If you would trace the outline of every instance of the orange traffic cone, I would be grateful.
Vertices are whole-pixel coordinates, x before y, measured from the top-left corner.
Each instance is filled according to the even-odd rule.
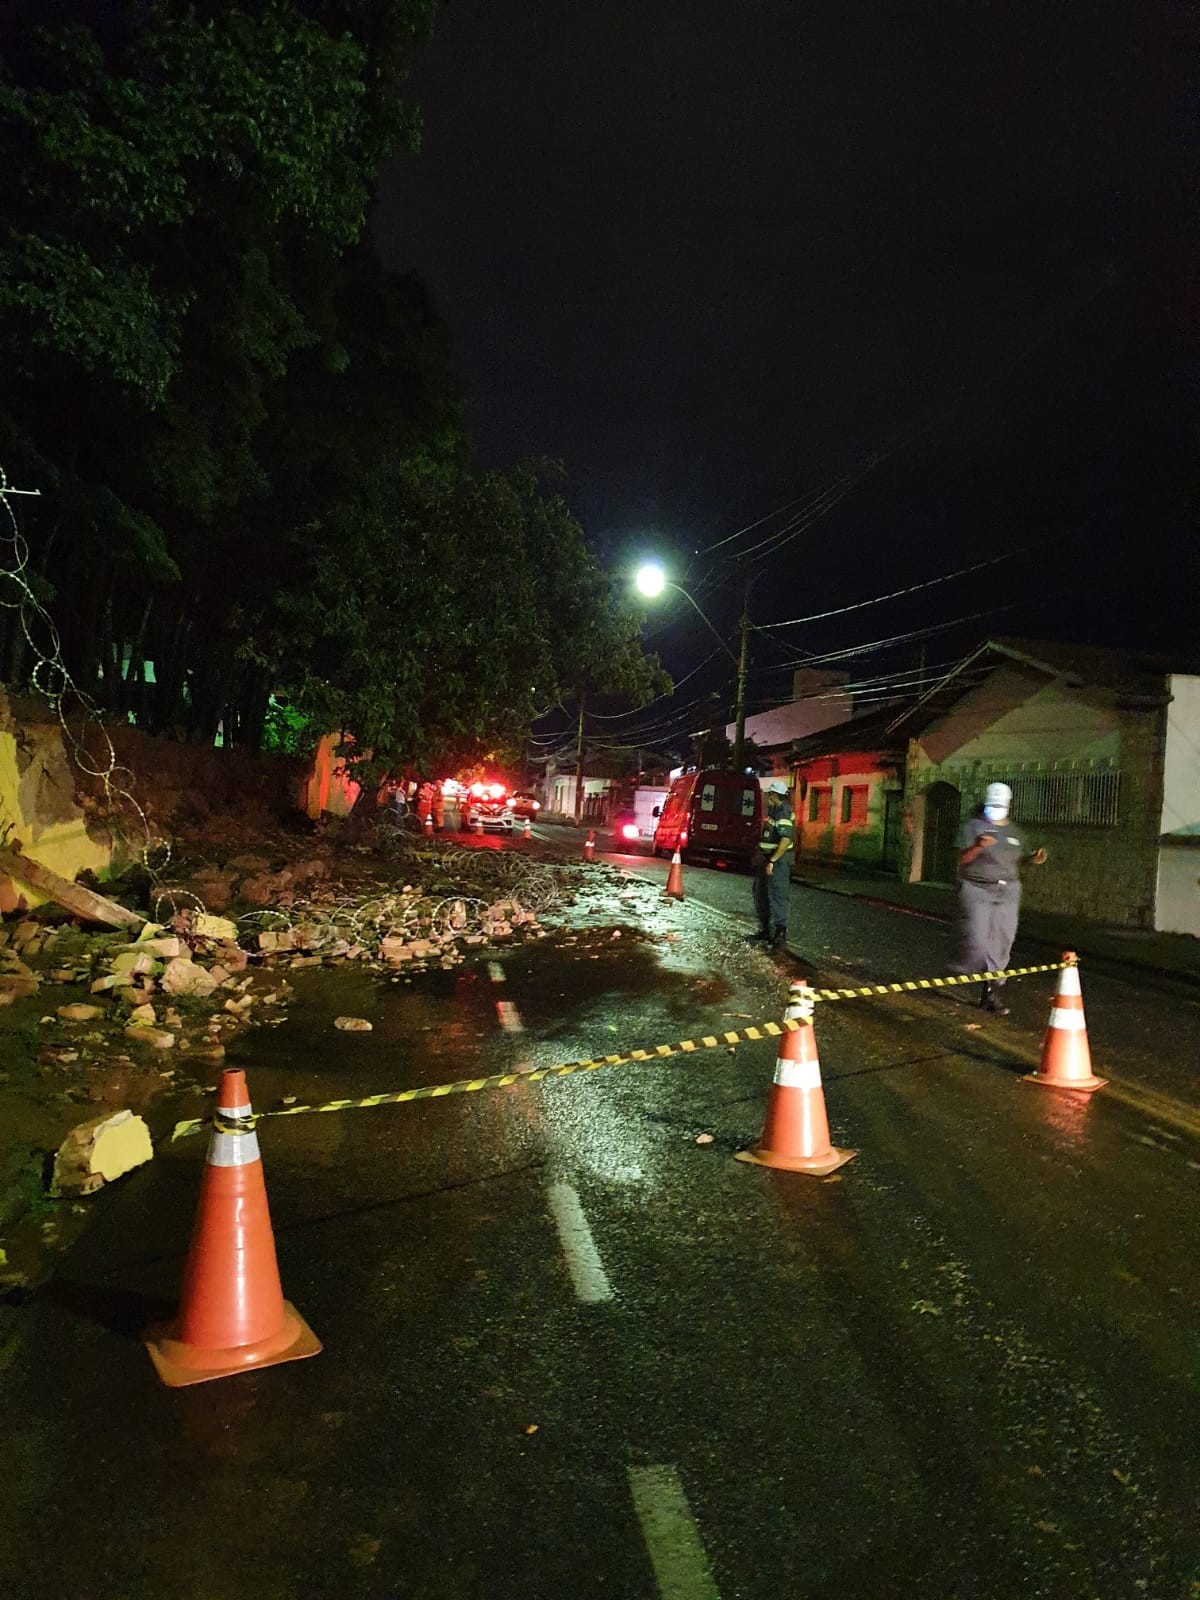
[[[433,821],[431,813],[426,813],[423,824],[424,831],[427,836],[433,833]]]
[[[684,896],[681,853],[678,848],[673,853],[666,886],[662,892],[663,896],[682,900]]]
[[[589,829],[584,845],[583,858],[584,862],[590,862],[594,860],[595,846],[595,835],[593,829]]]
[[[158,1374],[168,1386],[179,1387],[318,1354],[323,1347],[293,1306],[283,1299],[260,1155],[243,1070],[223,1071],[177,1318],[169,1329],[149,1331],[145,1340]]]
[[[851,1160],[858,1152],[834,1148],[831,1143],[812,1018],[813,1004],[806,981],[793,981],[785,1019],[798,1025],[784,1034],[770,1092],[764,1129],[758,1146],[737,1153],[736,1159],[774,1168],[823,1176],[833,1172]]]
[[[1087,1035],[1077,957],[1074,952],[1064,952],[1063,965],[1044,1037],[1040,1066],[1036,1074],[1027,1074],[1025,1080],[1048,1087],[1094,1092],[1108,1081],[1093,1075]]]
[[[527,841],[531,839],[532,835],[531,820],[528,816],[525,816],[522,833],[523,839]]]

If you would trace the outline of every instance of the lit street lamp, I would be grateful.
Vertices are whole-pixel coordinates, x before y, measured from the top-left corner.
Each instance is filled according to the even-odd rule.
[[[748,605],[749,578],[746,582],[743,609],[739,624],[739,649],[736,654],[694,599],[684,588],[668,579],[662,566],[656,562],[647,562],[638,568],[635,577],[635,584],[640,594],[651,599],[659,597],[665,589],[671,589],[684,597],[717,639],[722,648],[735,664],[737,670],[735,712],[734,764],[739,771],[744,763],[745,729],[745,688],[747,669],[747,641],[749,629]]]

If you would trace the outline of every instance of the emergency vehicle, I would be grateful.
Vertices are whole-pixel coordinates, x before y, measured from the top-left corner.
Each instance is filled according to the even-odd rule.
[[[684,773],[673,781],[664,804],[656,810],[658,817],[653,846],[655,856],[670,855],[678,848],[682,856],[706,855],[749,865],[759,841],[763,815],[762,791],[756,776],[714,769],[698,769]]]

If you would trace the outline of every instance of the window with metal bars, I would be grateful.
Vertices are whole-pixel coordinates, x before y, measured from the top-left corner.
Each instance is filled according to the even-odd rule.
[[[1121,790],[1121,773],[1116,770],[1088,771],[1066,770],[1034,773],[1018,773],[1006,778],[1012,790],[1012,814],[1017,821],[1032,824],[1111,827],[1118,825]]]
[[[865,825],[868,819],[869,786],[844,785],[841,792],[841,820],[843,824],[854,825]]]

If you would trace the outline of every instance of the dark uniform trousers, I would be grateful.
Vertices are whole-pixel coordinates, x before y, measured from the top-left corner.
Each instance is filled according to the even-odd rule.
[[[766,873],[766,857],[761,855],[755,866],[753,888],[754,906],[763,934],[769,938],[775,934],[786,930],[790,904],[791,852],[775,862],[771,874]]]

